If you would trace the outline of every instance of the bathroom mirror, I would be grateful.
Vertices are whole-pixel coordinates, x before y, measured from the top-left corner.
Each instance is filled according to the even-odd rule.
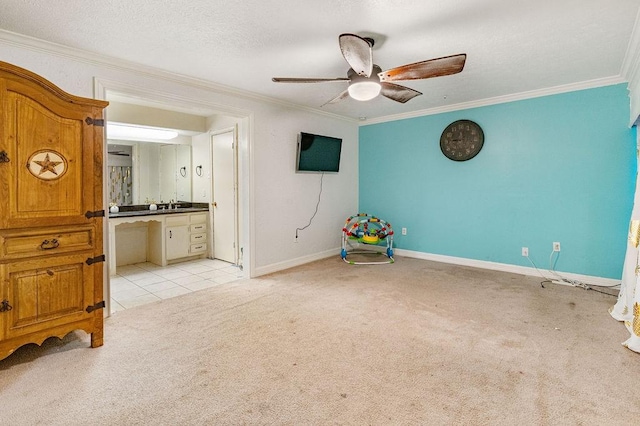
[[[107,162],[109,187],[108,202],[120,205],[133,205],[155,203],[167,203],[171,200],[189,202],[191,201],[192,170],[191,165],[191,146],[184,144],[172,144],[152,142],[119,141],[109,140],[107,146],[108,151]]]

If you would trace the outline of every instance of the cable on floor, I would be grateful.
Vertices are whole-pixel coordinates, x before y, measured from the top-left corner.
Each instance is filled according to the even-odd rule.
[[[616,284],[608,286],[584,283],[578,280],[572,280],[564,277],[554,270],[559,257],[559,252],[552,251],[549,258],[549,264],[550,268],[549,271],[558,279],[552,279],[546,276],[542,272],[529,256],[525,256],[544,280],[540,282],[541,287],[545,288],[544,284],[547,283],[551,284],[556,283],[564,283],[576,287],[582,288],[585,290],[590,290],[611,296],[616,297],[618,296],[616,295],[592,288],[594,287],[605,288],[612,288],[619,287],[621,284]],[[558,253],[558,256],[554,257],[554,253]]]

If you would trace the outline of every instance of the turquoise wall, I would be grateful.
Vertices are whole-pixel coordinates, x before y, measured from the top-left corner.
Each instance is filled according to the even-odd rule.
[[[635,185],[636,157],[635,129],[627,127],[630,113],[626,84],[604,87],[440,114],[362,126],[359,135],[359,210],[379,217],[393,224],[396,248],[421,252],[531,267],[527,259],[521,256],[521,247],[528,247],[531,259],[541,268],[548,270],[553,241],[561,242],[561,251],[554,268],[558,271],[620,279]],[[482,126],[485,136],[484,148],[476,157],[466,162],[453,162],[440,152],[439,139],[443,129],[457,119],[470,119]],[[407,236],[399,235],[402,227],[408,228]]]

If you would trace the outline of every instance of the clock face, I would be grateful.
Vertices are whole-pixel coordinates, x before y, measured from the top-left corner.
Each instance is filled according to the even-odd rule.
[[[444,155],[450,159],[456,161],[466,161],[476,156],[482,148],[484,141],[484,135],[480,126],[475,122],[468,120],[459,120],[452,123],[445,128],[440,139],[440,147]]]

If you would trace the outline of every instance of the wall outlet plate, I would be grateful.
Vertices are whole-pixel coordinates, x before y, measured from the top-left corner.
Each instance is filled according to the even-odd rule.
[[[553,242],[553,251],[555,252],[559,252],[561,251],[560,242]]]
[[[522,247],[522,256],[524,257],[528,257],[529,255],[528,247]]]

